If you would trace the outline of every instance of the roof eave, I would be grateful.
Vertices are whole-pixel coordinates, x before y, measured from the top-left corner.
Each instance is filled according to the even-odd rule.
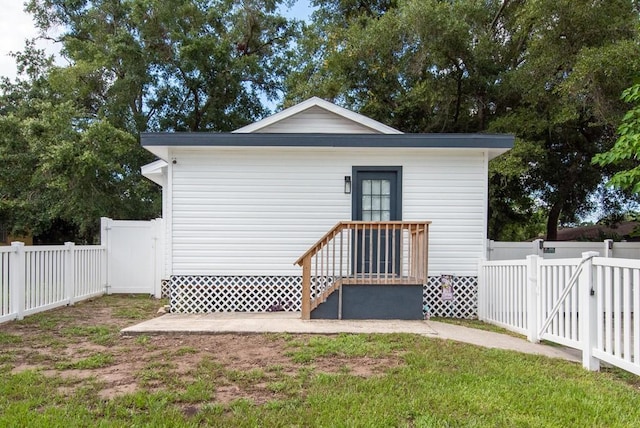
[[[499,134],[326,134],[294,134],[286,133],[282,134],[268,133],[261,134],[207,133],[142,133],[141,138],[141,145],[163,159],[167,160],[168,152],[163,152],[159,147],[302,147],[337,147],[368,148],[383,147],[426,148],[464,148],[496,150],[512,148],[515,140],[514,136]]]
[[[161,159],[142,166],[141,169],[141,174],[145,177],[159,185],[163,187],[166,185],[166,180],[168,163],[164,160]]]
[[[509,151],[511,149],[509,148],[491,148],[493,149],[488,149],[488,156],[489,160],[491,160]]]

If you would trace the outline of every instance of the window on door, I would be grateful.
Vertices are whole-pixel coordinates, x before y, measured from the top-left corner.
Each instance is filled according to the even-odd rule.
[[[354,187],[352,203],[352,219],[366,221],[397,221],[402,220],[401,210],[402,192],[402,167],[353,167]]]
[[[362,181],[362,220],[367,221],[387,221],[391,220],[391,180],[385,179],[366,179]]]

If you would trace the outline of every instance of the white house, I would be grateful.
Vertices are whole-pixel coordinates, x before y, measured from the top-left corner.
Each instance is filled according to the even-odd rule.
[[[467,316],[473,311],[478,263],[485,255],[488,196],[488,161],[512,148],[514,136],[479,134],[407,134],[315,97],[231,133],[145,133],[141,135],[141,145],[160,159],[141,168],[145,176],[162,186],[166,252],[165,275],[170,280],[172,312],[235,311],[262,311],[272,309],[300,310],[302,269],[295,262],[339,222],[357,220],[374,225],[397,221],[428,224],[428,279],[423,280],[425,301],[433,313]],[[388,239],[361,248],[354,225],[346,225],[351,241],[340,257],[356,271],[347,254],[370,253],[375,258],[396,258],[396,252],[389,245],[398,247],[397,265],[401,264],[410,238],[403,239],[400,231],[386,232]],[[442,275],[452,275],[454,300],[442,300],[440,281]],[[401,225],[410,237],[422,226]],[[321,273],[314,276],[334,276],[319,259]]]

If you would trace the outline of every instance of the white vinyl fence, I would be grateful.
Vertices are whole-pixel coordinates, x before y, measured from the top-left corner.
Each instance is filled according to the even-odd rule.
[[[528,335],[528,305],[531,298],[528,294],[532,288],[528,286],[530,268],[528,260],[495,261],[481,263],[479,269],[478,288],[478,313],[479,319],[524,335]]]
[[[162,220],[140,221],[119,221],[103,218],[101,222],[101,245],[77,246],[72,243],[54,246],[26,246],[19,241],[7,247],[0,247],[0,322],[17,319],[21,319],[25,316],[107,293],[144,293],[153,294],[159,298],[161,293],[161,280],[164,273],[164,251],[161,238]]]
[[[528,336],[529,341],[547,340],[581,350],[583,355],[583,364],[587,369],[598,370],[601,361],[620,367],[640,376],[640,297],[640,260],[597,257],[597,253],[587,252],[579,259],[546,260],[534,255],[522,260],[481,262],[479,272],[479,319]]]
[[[529,255],[537,255],[545,259],[556,259],[579,258],[582,253],[592,251],[598,252],[604,257],[608,257],[634,259],[640,259],[640,242],[618,242],[608,239],[601,242],[546,241],[540,239],[530,242],[511,242],[495,241],[491,240],[487,241],[487,248],[486,259],[491,261],[500,260],[506,260],[523,259]]]
[[[18,241],[9,247],[0,247],[0,322],[15,319],[21,319],[25,316],[57,307],[72,304],[77,301],[104,294],[106,282],[106,249],[102,246],[77,246],[71,242],[60,246],[26,246]]]

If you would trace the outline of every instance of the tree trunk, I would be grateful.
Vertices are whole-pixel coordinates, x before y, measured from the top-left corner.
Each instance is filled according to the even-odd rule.
[[[547,221],[546,240],[549,241],[553,241],[557,240],[557,235],[558,223],[559,219],[562,209],[562,202],[558,202],[554,203],[549,213]]]
[[[459,68],[459,74],[457,78],[457,95],[454,116],[454,125],[457,127],[459,117],[461,108],[461,100],[463,95],[462,92],[462,88],[463,70]]]

